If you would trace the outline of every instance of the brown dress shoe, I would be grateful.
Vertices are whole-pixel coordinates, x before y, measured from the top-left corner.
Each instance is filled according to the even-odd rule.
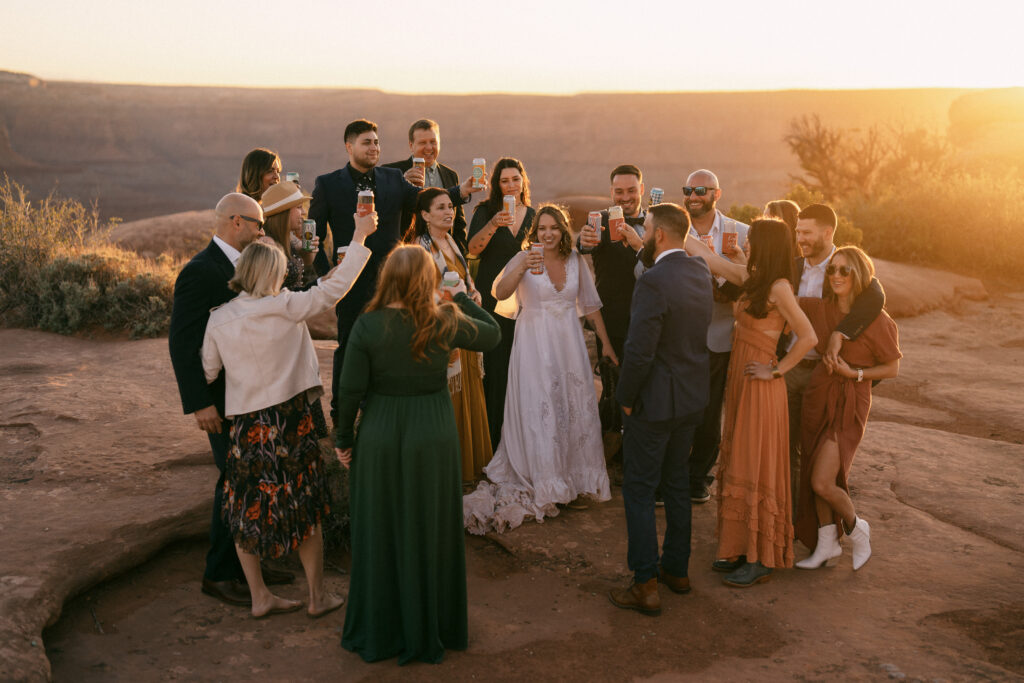
[[[688,577],[677,577],[667,573],[661,569],[659,576],[659,580],[666,585],[669,589],[678,594],[685,594],[690,592],[691,588]]]
[[[247,587],[238,580],[214,581],[208,579],[204,577],[202,581],[202,592],[218,599],[228,604],[249,607],[251,606],[251,595]]]
[[[632,583],[627,589],[614,589],[608,592],[610,601],[616,606],[625,609],[632,609],[640,612],[645,615],[654,616],[660,615],[661,611],[660,604],[660,598],[657,587],[657,578],[652,578],[643,583]]]

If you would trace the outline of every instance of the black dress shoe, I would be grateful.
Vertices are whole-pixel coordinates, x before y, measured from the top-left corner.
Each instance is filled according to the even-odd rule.
[[[773,570],[765,566],[759,562],[747,563],[740,568],[724,577],[723,582],[730,586],[743,588],[752,586],[760,582],[768,581]]]
[[[228,604],[249,607],[251,606],[251,596],[249,591],[246,586],[237,580],[215,581],[210,580],[204,577],[202,581],[202,592],[218,599]]]
[[[735,561],[731,561],[724,559],[715,560],[712,565],[713,571],[725,573],[730,573],[740,568],[746,564],[746,555],[740,555]]]
[[[262,577],[265,585],[282,585],[294,583],[295,575],[291,572],[273,569],[265,566],[261,566]]]

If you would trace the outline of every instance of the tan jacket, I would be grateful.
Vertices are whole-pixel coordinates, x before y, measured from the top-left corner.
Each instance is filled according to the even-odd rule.
[[[306,390],[311,400],[323,394],[316,353],[304,320],[328,309],[345,296],[369,259],[370,250],[363,245],[351,244],[342,263],[332,275],[321,278],[319,284],[306,291],[295,292],[285,289],[275,296],[255,298],[244,292],[229,302],[212,310],[206,329],[201,355],[207,382],[213,382],[223,366],[226,375],[225,416],[230,417],[274,406]]]

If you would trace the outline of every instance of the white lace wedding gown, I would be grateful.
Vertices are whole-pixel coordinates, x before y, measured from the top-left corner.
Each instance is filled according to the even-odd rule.
[[[579,318],[600,309],[601,303],[591,273],[575,250],[566,263],[566,283],[561,291],[556,290],[546,271],[541,274],[525,273],[514,295],[498,303],[495,313],[517,320],[510,362],[501,441],[492,461],[483,469],[487,477],[473,493],[464,496],[464,519],[467,530],[477,534],[514,528],[531,516],[539,521],[558,514],[557,503],[568,503],[581,494],[599,501],[609,500],[610,493],[592,370]]]

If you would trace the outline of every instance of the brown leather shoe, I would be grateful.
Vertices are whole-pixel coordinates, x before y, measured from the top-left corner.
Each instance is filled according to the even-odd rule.
[[[269,567],[261,565],[261,571],[263,580],[265,585],[280,585],[289,584],[294,583],[295,575],[291,572],[273,569]]]
[[[680,594],[685,594],[690,592],[691,588],[688,577],[677,577],[667,573],[662,568],[659,575],[659,580],[675,593]]]
[[[202,581],[202,592],[218,599],[226,603],[233,605],[251,607],[251,596],[249,591],[246,586],[237,580],[215,581],[210,580],[204,577]]]
[[[632,583],[627,589],[612,589],[608,594],[610,600],[615,606],[625,609],[632,609],[640,612],[645,615],[654,616],[660,615],[661,611],[660,604],[660,598],[657,586],[657,578],[652,578],[643,583]]]

